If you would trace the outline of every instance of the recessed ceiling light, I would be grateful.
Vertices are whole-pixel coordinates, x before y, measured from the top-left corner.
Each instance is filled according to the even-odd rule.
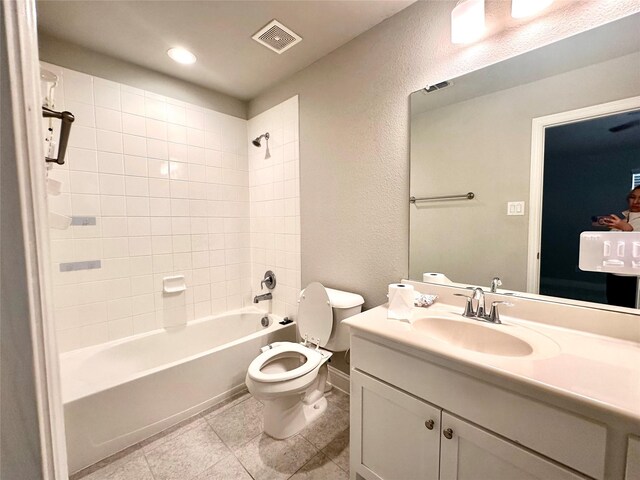
[[[186,64],[192,64],[196,62],[196,56],[184,48],[176,47],[168,50],[167,53],[170,58],[179,63]]]

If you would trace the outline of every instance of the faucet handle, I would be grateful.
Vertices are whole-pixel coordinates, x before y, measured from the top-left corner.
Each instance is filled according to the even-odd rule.
[[[514,304],[506,301],[492,301],[491,307],[489,315],[487,319],[490,323],[501,324],[498,309],[498,305],[501,304],[510,307]]]
[[[464,311],[462,315],[465,317],[474,317],[475,315],[472,304],[473,296],[474,295],[467,295],[459,293],[454,293],[455,296],[463,297],[466,299],[466,303]]]

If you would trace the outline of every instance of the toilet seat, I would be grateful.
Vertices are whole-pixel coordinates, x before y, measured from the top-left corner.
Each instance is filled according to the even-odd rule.
[[[268,383],[281,382],[303,376],[318,367],[326,356],[319,350],[312,349],[297,343],[287,342],[283,342],[273,348],[261,354],[252,361],[248,369],[248,376],[255,381]],[[301,366],[289,371],[274,373],[265,373],[260,370],[273,358],[284,353],[300,354],[307,359]]]

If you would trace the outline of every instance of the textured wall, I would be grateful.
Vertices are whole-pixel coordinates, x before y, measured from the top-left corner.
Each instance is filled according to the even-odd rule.
[[[532,21],[517,22],[508,18],[509,2],[486,2],[490,35],[485,40],[466,47],[451,45],[449,38],[449,14],[456,1],[418,2],[348,43],[254,100],[249,104],[249,118],[295,94],[300,96],[300,150],[302,285],[315,280],[337,288],[363,293],[367,308],[386,302],[386,285],[406,275],[408,270],[409,122],[409,94],[427,84],[454,77],[640,10],[640,6],[636,0],[601,0],[580,2],[558,1],[548,14]]]

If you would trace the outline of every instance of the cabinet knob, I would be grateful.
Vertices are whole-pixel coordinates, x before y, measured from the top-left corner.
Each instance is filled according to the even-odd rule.
[[[430,420],[425,421],[425,427],[429,430],[433,430],[435,424],[434,420],[430,419]]]
[[[446,428],[448,429],[443,430],[443,435],[448,439],[452,439],[453,435],[453,430],[450,428]]]

